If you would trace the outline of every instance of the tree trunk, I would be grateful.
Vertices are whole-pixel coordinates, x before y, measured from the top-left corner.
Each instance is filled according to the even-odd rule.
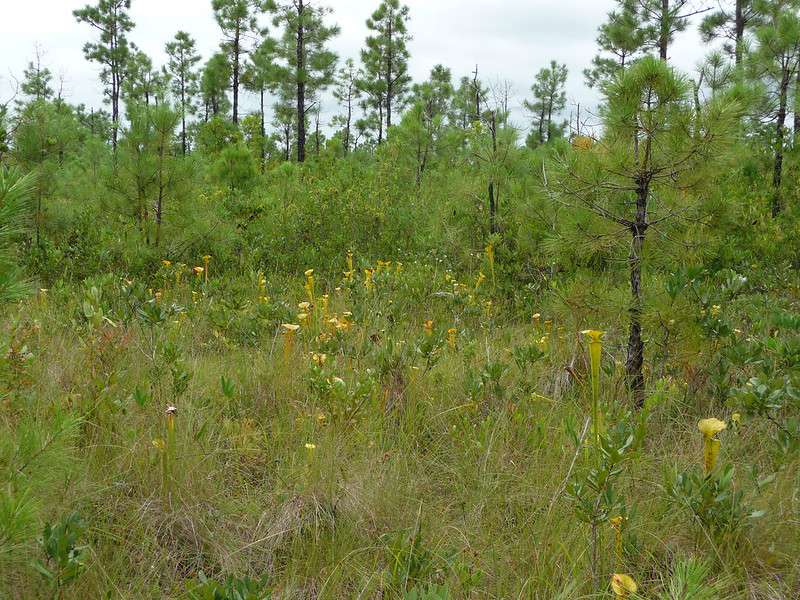
[[[669,0],[661,0],[661,26],[659,43],[660,57],[665,63],[668,59],[668,51],[669,37],[671,25],[670,20],[670,4]]]
[[[182,146],[182,153],[184,157],[187,152],[186,123],[186,92],[185,88],[186,80],[183,74],[181,76],[181,118],[182,128],[181,132]]]
[[[480,87],[480,83],[478,80],[478,67],[477,64],[474,72],[473,85],[475,96],[475,116],[474,121],[479,121],[481,118],[481,106]]]
[[[782,209],[782,197],[781,192],[782,176],[784,153],[785,129],[785,122],[787,114],[788,92],[790,74],[788,69],[785,69],[780,87],[779,104],[779,108],[777,116],[775,150],[773,178],[773,183],[772,216],[777,217],[780,213]]]
[[[741,65],[743,57],[743,46],[745,26],[744,11],[744,7],[746,0],[736,0],[735,29],[735,63],[737,67]]]
[[[637,408],[644,407],[644,378],[643,374],[644,348],[641,319],[642,309],[641,283],[642,255],[647,227],[647,206],[649,191],[649,185],[646,180],[641,179],[638,185],[636,204],[636,218],[631,227],[632,239],[630,252],[628,261],[630,272],[631,304],[629,310],[630,317],[626,367],[627,382]]]
[[[320,152],[321,141],[320,140],[320,115],[318,110],[315,115],[315,131],[314,135],[315,137],[315,154],[318,156]]]
[[[240,55],[241,50],[240,45],[241,42],[240,37],[241,34],[239,25],[237,24],[234,37],[233,46],[233,75],[232,79],[233,97],[233,123],[238,125],[239,119],[238,111],[239,107],[239,99]]]
[[[795,148],[800,147],[800,64],[797,69],[795,91],[794,126],[794,144]]]
[[[350,89],[348,96],[347,113],[344,140],[344,148],[345,154],[348,154],[350,149],[351,126],[352,116],[352,98],[353,90],[351,84]]]
[[[305,81],[303,73],[305,69],[304,29],[303,22],[304,4],[303,0],[298,0],[297,7],[297,13],[298,17],[297,24],[296,52],[297,92],[297,160],[301,163],[305,161],[306,126],[305,121]]]
[[[378,106],[379,114],[378,144],[379,146],[383,141],[383,99],[379,98]]]
[[[393,61],[392,46],[393,42],[392,38],[393,34],[392,26],[393,12],[390,12],[388,21],[387,40],[388,47],[387,56],[386,85],[386,139],[388,140],[389,131],[392,121],[392,106],[393,86],[394,82],[392,77],[393,75]]]
[[[538,132],[539,144],[543,144],[545,140],[544,134],[545,114],[544,106],[540,113],[540,117],[539,121]]]
[[[265,90],[262,84],[260,91],[260,118],[261,146],[261,172],[264,173],[266,164],[266,138],[265,115]]]

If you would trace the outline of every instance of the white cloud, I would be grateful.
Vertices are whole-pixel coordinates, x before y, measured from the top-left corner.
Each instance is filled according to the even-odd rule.
[[[553,58],[569,66],[568,95],[572,108],[578,102],[590,107],[597,102],[597,94],[584,85],[582,72],[594,55],[596,30],[614,4],[612,0],[427,0],[405,0],[411,11],[411,73],[416,80],[426,78],[432,66],[440,62],[451,69],[455,79],[470,73],[478,63],[482,78],[488,82],[509,81],[515,96],[511,104],[516,122],[526,121],[521,106],[536,72]],[[85,62],[81,47],[93,34],[88,26],[75,22],[71,12],[87,3],[80,0],[29,0],[22,2],[0,1],[3,5],[0,26],[0,54],[4,59],[5,69],[0,72],[0,101],[11,93],[14,78],[19,79],[37,44],[45,51],[44,62],[64,81],[64,93],[70,102],[98,106],[102,100],[96,65]],[[164,61],[163,45],[180,29],[189,31],[196,39],[205,58],[217,48],[219,33],[211,12],[211,0],[133,0],[132,16],[137,26],[129,37],[159,64]],[[357,58],[367,31],[364,22],[377,5],[379,0],[328,0],[334,11],[333,20],[341,26],[341,33],[332,46],[341,56]],[[694,30],[680,36],[673,49],[673,63],[690,71],[705,52]],[[245,108],[255,106],[251,99],[244,102]]]

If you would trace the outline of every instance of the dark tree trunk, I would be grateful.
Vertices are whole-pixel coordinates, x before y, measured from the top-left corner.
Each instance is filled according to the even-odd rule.
[[[475,121],[480,121],[482,112],[481,103],[480,83],[478,79],[478,67],[477,64],[474,73],[473,85],[475,94]]]
[[[782,198],[781,189],[784,153],[785,131],[785,123],[787,114],[788,94],[790,75],[789,69],[785,69],[780,86],[779,103],[779,107],[777,116],[773,181],[772,217],[777,217],[780,213],[782,209]]]
[[[298,0],[297,5],[297,13],[298,17],[296,45],[297,80],[297,160],[301,163],[305,161],[306,127],[305,118],[305,97],[306,87],[303,72],[305,68],[305,34],[303,22],[304,4],[304,0]]]
[[[378,144],[379,146],[383,141],[383,99],[381,98],[378,103],[379,117]]]
[[[539,123],[538,132],[539,144],[543,144],[545,140],[544,132],[545,116],[545,112],[544,107],[538,116],[540,116]]]
[[[490,233],[494,234],[498,232],[497,219],[497,200],[494,180],[492,179],[489,183],[488,191],[489,207]],[[491,114],[490,129],[492,137],[493,158],[497,156],[497,127],[496,114],[493,110]]]
[[[186,121],[186,92],[185,88],[186,80],[183,74],[181,76],[181,125],[182,153],[184,157],[187,153]]]
[[[636,203],[636,216],[631,228],[632,237],[631,248],[628,261],[630,272],[631,304],[629,311],[630,317],[626,367],[627,382],[637,408],[641,408],[644,404],[644,378],[643,374],[644,348],[641,319],[642,311],[641,281],[642,261],[642,255],[647,227],[647,207],[649,191],[649,183],[646,178],[642,176],[638,183]]]
[[[386,137],[387,141],[392,122],[392,103],[394,90],[393,89],[394,84],[393,77],[393,42],[392,38],[393,34],[392,26],[393,12],[390,12],[388,21],[387,40],[388,47],[387,58],[386,83]]]
[[[320,131],[320,116],[319,112],[316,112],[315,117],[315,134],[314,132],[315,140],[315,153],[318,157],[321,148]]]
[[[240,73],[241,33],[239,25],[237,23],[233,43],[233,70],[232,77],[233,107],[233,123],[238,125],[239,119],[239,83]]]
[[[351,126],[352,116],[352,100],[353,90],[351,84],[350,90],[348,95],[347,112],[345,131],[344,140],[344,148],[345,154],[348,154],[350,150]]]
[[[260,93],[260,122],[261,144],[261,168],[262,174],[265,170],[266,162],[266,137],[265,114],[265,89],[261,86]]]
[[[797,69],[795,91],[795,99],[794,120],[793,124],[794,128],[794,145],[796,148],[800,147],[800,63]]]
[[[737,67],[741,65],[743,56],[743,46],[745,27],[744,7],[746,0],[737,0],[736,4],[735,25],[735,63]]]
[[[670,4],[669,0],[661,0],[661,15],[659,47],[660,59],[666,62],[668,59],[668,49],[670,29]]]

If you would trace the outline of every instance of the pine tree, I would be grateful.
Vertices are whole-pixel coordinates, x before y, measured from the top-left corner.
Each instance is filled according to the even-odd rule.
[[[584,70],[584,75],[589,87],[602,87],[614,80],[617,75],[625,70],[643,51],[647,37],[647,33],[643,25],[637,0],[616,0],[618,8],[608,14],[608,20],[599,29],[599,35],[597,40],[601,53],[593,59],[591,68]]]
[[[187,115],[192,115],[196,112],[195,98],[199,91],[199,75],[196,68],[201,59],[196,49],[196,42],[189,34],[183,31],[179,31],[171,42],[167,43],[165,48],[168,59],[167,69],[171,76],[173,96],[177,103],[181,120],[181,134],[182,154],[187,155],[187,129],[186,125]]]
[[[630,287],[629,326],[626,367],[627,380],[635,403],[640,408],[645,401],[644,352],[645,347],[644,322],[643,266],[646,257],[645,244],[651,230],[678,221],[677,214],[689,216],[693,222],[701,219],[702,193],[713,185],[712,175],[720,171],[715,165],[722,157],[738,131],[743,108],[734,96],[722,95],[701,107],[699,115],[691,105],[689,81],[674,72],[664,61],[648,56],[638,61],[607,87],[607,107],[604,111],[604,134],[601,142],[589,148],[565,153],[555,177],[555,193],[576,209],[589,212],[621,229],[626,238]],[[686,134],[695,129],[696,135]]]
[[[723,50],[735,59],[736,66],[741,66],[743,59],[744,47],[747,31],[757,25],[757,13],[754,0],[729,0],[724,4],[720,4],[718,9],[705,17],[702,22],[700,28],[702,39],[706,44],[718,39],[724,40]]]
[[[166,96],[168,81],[168,74],[155,70],[151,58],[145,53],[137,48],[135,44],[131,44],[131,49],[126,66],[126,73],[123,88],[125,99],[128,105],[141,104],[148,106],[162,102]]]
[[[203,69],[200,81],[200,91],[204,106],[204,121],[208,121],[211,117],[215,117],[226,114],[231,106],[226,93],[231,77],[231,69],[226,53],[219,52],[215,54],[208,60]]]
[[[383,0],[378,8],[367,21],[367,28],[374,33],[366,38],[366,48],[362,50],[361,55],[366,76],[362,82],[361,88],[372,98],[371,103],[373,108],[377,107],[381,116],[385,118],[385,135],[387,139],[392,125],[393,112],[402,108],[411,79],[408,73],[409,52],[406,44],[411,38],[407,30],[406,24],[409,18],[408,6],[400,5],[399,0]],[[379,133],[379,143],[383,140],[383,130],[381,126]]]
[[[525,100],[524,107],[533,114],[533,125],[535,129],[535,138],[531,140],[533,146],[545,143],[554,137],[562,134],[565,125],[553,124],[553,118],[562,112],[566,105],[566,97],[565,86],[568,74],[568,70],[565,64],[560,65],[555,61],[551,61],[550,67],[543,68],[536,74],[536,81],[531,88],[534,98],[533,102]]]
[[[472,123],[477,122],[481,119],[483,108],[486,104],[486,100],[488,93],[487,89],[478,78],[478,70],[477,65],[472,78],[464,76],[460,80],[459,87],[455,89],[451,107],[451,122],[461,130],[466,131]]]
[[[345,155],[350,152],[352,143],[353,111],[361,96],[361,91],[358,86],[358,81],[363,78],[363,72],[357,69],[353,59],[347,59],[346,64],[338,71],[336,86],[333,92],[334,98],[340,103],[343,113],[333,118],[332,125],[341,127],[342,135],[342,143]]]
[[[683,31],[687,28],[692,17],[707,12],[708,8],[703,7],[698,9],[693,8],[693,0],[639,0],[642,10],[642,16],[648,32],[648,46],[658,50],[659,56],[662,60],[667,61],[669,53],[669,46],[673,42],[675,34]]]
[[[42,66],[42,60],[41,51],[37,46],[35,56],[35,60],[28,63],[28,67],[24,71],[24,79],[20,87],[22,93],[32,100],[49,100],[53,97],[54,92],[51,86],[52,78],[52,72],[47,68]]]
[[[285,161],[291,161],[292,146],[292,142],[296,129],[296,108],[294,95],[294,91],[290,85],[282,85],[277,88],[277,100],[273,107],[273,117],[272,124],[278,131],[281,144],[283,159]]]
[[[86,59],[101,64],[101,80],[106,86],[106,95],[111,105],[112,117],[112,145],[116,151],[120,116],[120,102],[130,50],[126,34],[133,30],[134,24],[129,15],[131,0],[99,0],[96,6],[88,5],[81,9],[72,12],[79,23],[86,23],[99,32],[99,41],[95,43],[86,43],[83,48]]]
[[[283,60],[280,78],[294,87],[297,141],[296,145],[298,162],[304,162],[306,154],[307,113],[314,107],[313,98],[334,82],[337,55],[327,48],[328,41],[339,33],[339,27],[326,25],[324,19],[332,12],[329,8],[316,5],[313,0],[293,0],[282,4],[271,3],[270,9],[275,15],[273,23],[277,26],[283,25],[283,35],[278,44],[277,53]]]
[[[445,130],[447,119],[454,93],[451,71],[442,65],[437,65],[432,69],[428,81],[414,85],[412,90],[413,96],[411,108],[404,116],[398,133],[412,148],[416,161],[415,178],[417,186],[421,185],[422,178],[432,158],[436,156],[439,144]]]
[[[265,3],[261,0],[211,0],[215,19],[222,32],[224,40],[221,45],[223,50],[227,55],[230,68],[231,80],[230,84],[233,98],[232,117],[234,124],[239,122],[239,95],[240,81],[243,64],[243,56],[249,53],[249,48],[254,39],[258,39],[266,33],[258,26],[258,15],[265,10]]]
[[[246,90],[259,94],[260,134],[260,154],[262,171],[266,166],[267,149],[266,144],[267,140],[266,129],[266,93],[269,88],[274,85],[278,74],[275,64],[276,44],[272,38],[266,38],[250,55],[248,63],[245,68],[243,75],[243,82]]]
[[[773,216],[777,216],[783,209],[782,189],[784,156],[786,143],[786,123],[791,85],[796,78],[800,67],[800,18],[796,12],[800,3],[796,0],[761,0],[756,4],[762,24],[756,29],[757,48],[750,58],[749,70],[752,76],[764,83],[765,97],[762,103],[766,108],[761,118],[774,122],[774,137],[772,141],[774,146],[772,212]]]

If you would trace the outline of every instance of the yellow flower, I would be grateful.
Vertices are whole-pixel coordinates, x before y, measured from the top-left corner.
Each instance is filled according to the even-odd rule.
[[[317,353],[315,352],[311,354],[311,358],[312,362],[316,364],[317,366],[322,367],[326,362],[328,358],[326,354],[322,353]]]
[[[741,414],[737,412],[738,413],[733,413],[731,417],[731,421],[736,425],[740,425],[741,423]]]
[[[329,295],[325,293],[322,297],[322,319],[326,319],[328,314],[329,300]]]
[[[626,574],[618,574],[614,573],[611,578],[611,586],[616,598],[620,599],[624,599],[637,592],[638,586],[633,578]]]
[[[711,308],[710,314],[713,316],[717,316],[720,314],[721,310],[721,306],[719,305],[713,305]]]
[[[704,442],[704,469],[708,475],[715,467],[721,446],[721,442],[715,436],[728,427],[725,422],[715,418],[709,418],[698,421],[698,430],[703,434]]]
[[[309,450],[313,450],[316,449],[316,445],[312,443],[306,443],[305,446],[305,448]]]
[[[314,275],[313,277],[314,269],[309,269],[305,271],[306,282],[304,286],[310,303],[314,301]]]
[[[433,320],[426,320],[423,326],[424,332],[426,336],[431,336],[433,332],[433,324],[434,324]]]
[[[205,271],[204,267],[198,266],[193,267],[193,272],[197,277],[199,279]]]
[[[171,261],[165,259],[161,261],[163,266],[167,268],[171,267],[172,263]]]
[[[309,317],[308,313],[302,313],[298,313],[297,316],[298,321],[302,324],[306,325]]]
[[[475,285],[475,291],[477,291],[485,280],[486,276],[482,273],[484,272],[479,272]]]
[[[163,439],[159,438],[157,439],[152,440],[152,443],[153,447],[160,451],[164,451],[166,446],[166,445]]]
[[[727,428],[727,424],[725,422],[715,418],[706,418],[708,419],[703,419],[698,422],[698,428],[705,438],[712,438]]]
[[[539,322],[540,324],[541,314],[539,313],[534,313],[532,316],[532,320],[534,324],[538,326]]]
[[[448,344],[451,349],[456,349],[456,343],[458,334],[458,330],[454,328],[449,328],[447,334],[448,332]]]
[[[288,362],[294,350],[294,338],[297,332],[300,328],[299,324],[281,324],[284,331],[284,360]]]
[[[372,290],[374,286],[373,277],[374,272],[370,269],[364,269],[365,280],[364,283],[365,287],[368,291]]]
[[[211,259],[211,255],[205,255],[203,257],[205,269],[205,279],[206,283],[208,282],[209,272],[209,264]]]
[[[300,302],[298,305],[298,309],[303,312],[309,312],[312,306],[310,302]]]

